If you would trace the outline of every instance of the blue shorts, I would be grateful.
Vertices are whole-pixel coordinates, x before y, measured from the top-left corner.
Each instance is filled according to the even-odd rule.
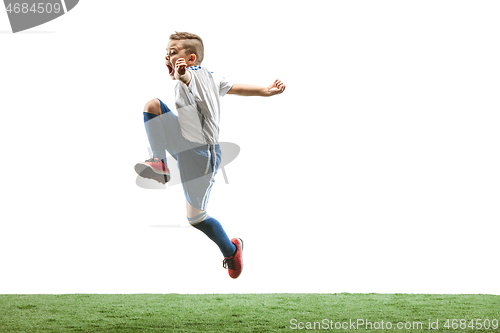
[[[169,154],[177,160],[185,196],[190,205],[202,211],[206,211],[211,190],[221,162],[221,152],[219,144],[214,145],[195,143],[185,139],[182,135],[181,129],[178,118],[160,99],[162,114],[162,121],[165,131],[166,140],[165,147]]]

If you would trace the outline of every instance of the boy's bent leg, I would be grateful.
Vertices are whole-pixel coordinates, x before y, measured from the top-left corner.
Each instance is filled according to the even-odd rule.
[[[135,167],[136,172],[142,177],[153,179],[161,183],[169,182],[170,174],[166,164],[166,155],[165,146],[167,141],[163,125],[161,119],[162,110],[160,101],[158,99],[154,99],[145,104],[143,114],[145,127],[150,145],[154,155],[152,159],[137,163]]]
[[[166,153],[165,146],[167,141],[164,128],[161,119],[161,104],[158,99],[154,99],[147,102],[144,108],[143,115],[145,127],[150,145],[153,152],[154,157],[158,158],[164,162],[162,163],[166,163]]]

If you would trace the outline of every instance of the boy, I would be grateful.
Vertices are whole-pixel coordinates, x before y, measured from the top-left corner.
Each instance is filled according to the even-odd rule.
[[[242,259],[243,241],[239,238],[229,239],[221,225],[216,219],[207,215],[206,211],[211,188],[221,160],[221,152],[218,144],[220,107],[220,98],[227,93],[245,96],[271,96],[282,93],[286,86],[278,79],[267,88],[253,85],[235,84],[217,76],[200,65],[205,54],[202,39],[197,35],[185,32],[176,32],[170,36],[165,63],[172,79],[178,80],[175,89],[175,102],[178,113],[178,118],[160,99],[153,99],[146,104],[143,114],[147,134],[153,154],[153,158],[136,164],[135,169],[140,176],[164,183],[169,181],[170,174],[166,164],[166,150],[177,160],[186,199],[187,218],[192,226],[203,232],[218,245],[224,257],[223,267],[228,269],[229,276],[234,279],[240,275],[243,267]]]

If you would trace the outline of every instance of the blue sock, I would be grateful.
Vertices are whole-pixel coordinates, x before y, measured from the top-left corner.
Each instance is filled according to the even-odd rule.
[[[196,224],[191,224],[191,225],[204,233],[213,241],[217,244],[224,257],[229,257],[233,255],[236,250],[236,246],[231,242],[220,223],[216,219],[209,217],[203,221]]]
[[[166,152],[165,148],[166,142],[166,138],[163,125],[161,121],[160,117],[155,114],[143,112],[145,126],[148,138],[154,157],[161,159],[166,166]]]

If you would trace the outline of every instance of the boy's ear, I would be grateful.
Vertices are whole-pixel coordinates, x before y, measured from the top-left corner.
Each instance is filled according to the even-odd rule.
[[[189,61],[192,62],[193,62],[193,65],[196,61],[196,54],[192,53],[189,57]]]

